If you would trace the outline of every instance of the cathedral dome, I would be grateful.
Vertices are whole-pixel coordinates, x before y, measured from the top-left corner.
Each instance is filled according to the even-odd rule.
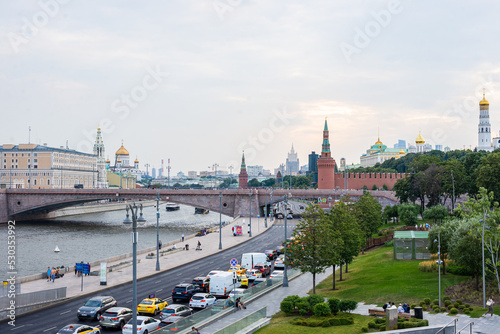
[[[136,160],[135,158],[134,163],[139,163],[139,161],[136,155]]]
[[[419,135],[416,139],[416,144],[425,144],[425,141],[423,137],[422,137],[420,132],[419,131]]]
[[[399,151],[399,154],[403,154],[403,155],[407,153],[402,149]]]
[[[485,93],[483,93],[483,98],[480,102],[480,104],[479,102],[480,106],[484,105],[488,105],[489,107],[489,103],[485,98]]]
[[[124,155],[129,156],[129,152],[124,148],[123,144],[123,140],[122,139],[122,144],[120,148],[116,151],[116,155]]]
[[[123,160],[119,159],[118,158],[117,163],[121,163],[122,161]]]
[[[377,143],[376,141],[375,145],[383,145],[383,144],[378,137]]]

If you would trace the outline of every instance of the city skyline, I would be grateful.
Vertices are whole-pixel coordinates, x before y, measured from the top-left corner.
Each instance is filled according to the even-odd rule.
[[[215,162],[224,170],[233,165],[233,174],[237,174],[243,149],[249,165],[261,165],[271,170],[284,163],[293,143],[299,159],[305,162],[311,151],[320,152],[324,118],[328,116],[332,154],[336,161],[346,157],[347,164],[358,164],[360,155],[377,140],[379,127],[381,141],[390,148],[401,138],[413,144],[420,130],[427,143],[459,149],[477,146],[477,126],[483,86],[490,105],[491,134],[497,135],[500,129],[498,113],[499,64],[495,58],[497,47],[493,42],[499,30],[494,14],[500,5],[492,1],[457,4],[453,2],[356,1],[348,3],[282,1],[276,2],[178,1],[123,4],[117,1],[92,3],[47,1],[0,4],[2,23],[0,49],[2,120],[5,125],[0,142],[15,144],[28,142],[56,147],[65,146],[91,154],[98,124],[102,128],[106,155],[112,159],[122,140],[133,158],[138,157],[141,169],[160,168],[160,160],[171,159],[171,173],[208,170]]]

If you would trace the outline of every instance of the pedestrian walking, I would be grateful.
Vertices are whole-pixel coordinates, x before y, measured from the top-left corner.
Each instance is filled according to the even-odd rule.
[[[493,317],[493,306],[495,303],[493,299],[493,296],[490,296],[490,297],[486,303],[487,308],[488,306],[488,311],[482,316],[486,316],[489,313],[491,313],[491,317]]]
[[[159,240],[159,243],[158,246],[160,250],[162,247],[162,242],[163,241]]]
[[[55,278],[56,270],[53,266],[50,273],[50,279],[51,277],[53,284],[55,280]]]
[[[47,282],[49,282],[51,277],[51,270],[50,265],[47,270]]]
[[[185,237],[183,233],[181,237],[182,238],[182,242],[184,242]]]
[[[89,272],[85,275],[88,276],[90,275],[90,269],[91,267],[88,261],[87,263],[89,268]]]

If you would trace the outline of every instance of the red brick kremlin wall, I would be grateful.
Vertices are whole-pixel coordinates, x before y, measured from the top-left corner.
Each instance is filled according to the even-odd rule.
[[[406,176],[404,173],[347,173],[348,182],[347,189],[362,189],[365,185],[370,191],[372,188],[375,184],[378,188],[382,188],[384,184],[387,185],[388,189],[392,190],[396,182]],[[341,189],[344,189],[344,173],[335,173],[335,188],[338,187]]]

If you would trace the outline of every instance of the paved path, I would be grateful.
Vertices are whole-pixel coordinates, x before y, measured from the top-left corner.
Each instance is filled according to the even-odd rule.
[[[130,257],[106,264],[109,267],[123,262],[130,261],[130,266],[107,273],[107,286],[100,286],[100,276],[84,276],[84,282],[83,293],[81,290],[81,277],[74,276],[74,272],[67,272],[63,278],[56,279],[54,283],[43,279],[22,283],[22,293],[26,293],[36,291],[41,291],[52,288],[67,287],[67,297],[73,297],[95,292],[128,282],[132,282],[132,258]],[[160,257],[160,265],[161,271],[165,271],[189,262],[197,260],[214,254],[219,252],[219,233],[211,233],[205,236],[187,239],[183,242],[180,241],[176,244],[177,248],[182,248],[184,244],[190,244],[190,251],[185,251],[179,250],[173,253]],[[243,235],[234,237],[232,231],[232,227],[236,225],[242,225],[243,219],[248,223],[248,218],[240,218],[224,226],[222,230],[222,245],[224,250],[248,240],[247,227],[243,226]],[[159,272],[156,271],[156,258],[150,259],[146,259],[146,254],[136,256],[140,262],[137,266],[137,277],[140,278],[149,276]],[[264,218],[252,218],[252,236],[254,237],[266,231]],[[198,239],[202,245],[202,251],[195,250]],[[272,225],[268,222],[268,228]],[[165,245],[161,250],[165,250]],[[132,243],[130,247],[132,251]]]
[[[428,320],[430,325],[443,326],[450,322],[454,319],[458,319],[457,327],[457,331],[461,329],[470,322],[474,322],[473,329],[473,333],[482,334],[491,334],[500,333],[500,317],[496,315],[492,317],[489,315],[485,317],[477,318],[472,318],[464,314],[460,314],[456,316],[449,316],[444,313],[436,314],[431,314],[427,312],[424,312],[424,319]],[[368,315],[368,309],[378,306],[360,303],[354,313],[365,315]],[[461,333],[469,333],[469,331],[464,331]]]

